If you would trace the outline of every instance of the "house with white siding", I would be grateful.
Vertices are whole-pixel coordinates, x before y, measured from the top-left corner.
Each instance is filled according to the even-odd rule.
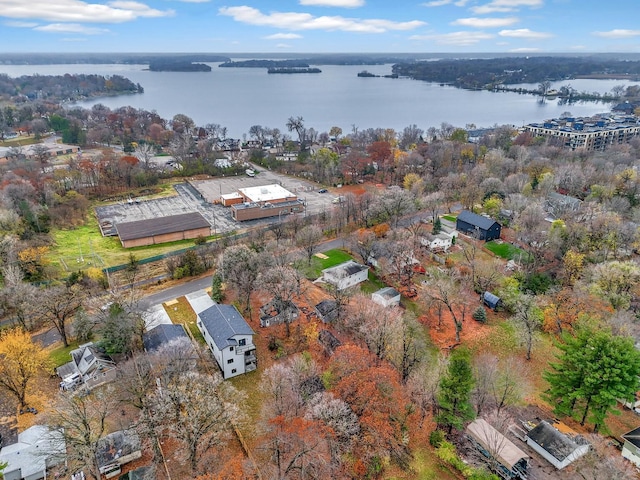
[[[201,312],[197,313],[197,324],[216,360],[223,374],[223,378],[227,379],[257,369],[256,347],[253,343],[254,332],[235,306],[215,304]]]
[[[333,267],[322,270],[322,277],[324,281],[335,286],[339,291],[356,285],[368,279],[368,267],[360,264],[351,260]]]

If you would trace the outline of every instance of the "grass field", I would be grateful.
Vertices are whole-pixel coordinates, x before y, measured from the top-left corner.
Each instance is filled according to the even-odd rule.
[[[184,240],[154,245],[125,249],[121,244],[118,237],[103,237],[100,232],[96,220],[92,219],[84,225],[73,229],[51,231],[55,246],[51,248],[48,258],[51,264],[66,271],[64,263],[73,271],[93,267],[100,268],[128,263],[131,252],[140,260],[195,245],[193,240]],[[102,264],[95,260],[96,255],[101,260]]]
[[[68,347],[64,347],[61,343],[58,347],[52,348],[49,352],[49,358],[53,369],[61,366],[67,363],[71,360],[70,352],[78,347],[78,341],[73,341]]]
[[[188,300],[184,297],[179,297],[177,302],[171,305],[163,305],[165,310],[174,324],[182,324],[191,334],[191,336],[204,346],[206,344],[205,340],[196,323],[196,314],[193,310]]]
[[[444,215],[443,214],[442,219],[444,219],[451,222],[456,222],[457,217],[452,215]]]
[[[320,277],[323,269],[329,268],[353,259],[350,255],[342,250],[334,249],[323,252],[323,254],[328,258],[320,258],[316,256],[313,256],[310,264],[306,262],[306,260],[301,261],[300,265],[298,266],[306,277],[306,278],[314,280]]]
[[[493,253],[498,256],[505,259],[510,260],[514,259],[528,261],[529,257],[529,254],[523,250],[509,243],[505,242],[499,243],[495,241],[490,241],[485,244],[486,248]]]

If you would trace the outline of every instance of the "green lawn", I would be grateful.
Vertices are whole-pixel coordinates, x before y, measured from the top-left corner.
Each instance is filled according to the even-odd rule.
[[[312,257],[310,264],[305,260],[301,261],[298,267],[308,279],[315,279],[320,277],[323,269],[329,268],[353,259],[349,254],[342,250],[337,249],[333,249],[323,252],[322,253],[329,258],[324,259],[316,256]]]
[[[452,215],[443,215],[441,218],[451,222],[453,222],[455,223],[457,219],[457,217]]]
[[[529,259],[529,254],[523,250],[509,243],[505,242],[499,243],[495,241],[490,241],[485,244],[485,247],[490,251],[496,255],[502,258],[509,260],[513,259],[518,260],[523,259],[521,260],[528,261]]]
[[[78,347],[78,342],[74,341],[67,347],[61,346],[51,349],[49,353],[49,358],[51,362],[53,370],[54,369],[61,366],[71,361],[70,352]]]
[[[55,266],[64,269],[63,262],[72,270],[94,267],[100,268],[128,263],[131,252],[140,260],[195,245],[193,240],[184,240],[160,244],[125,249],[121,244],[118,237],[102,237],[95,219],[91,219],[84,225],[74,229],[58,230],[52,230],[52,236],[54,244],[49,253],[48,260]]]
[[[181,324],[188,329],[192,337],[202,345],[206,344],[205,340],[196,323],[197,317],[188,300],[184,297],[177,298],[177,302],[171,305],[163,304],[165,310],[174,324]]]
[[[360,284],[360,288],[363,294],[371,294],[387,286],[384,282],[377,277],[370,269],[368,275],[368,280]]]

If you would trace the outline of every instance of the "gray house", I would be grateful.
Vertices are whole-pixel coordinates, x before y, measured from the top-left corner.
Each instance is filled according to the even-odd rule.
[[[501,230],[501,226],[496,220],[464,210],[458,216],[456,220],[456,230],[467,235],[472,236],[481,240],[488,241],[500,238]]]
[[[255,370],[257,366],[256,348],[253,342],[254,332],[235,306],[216,304],[197,314],[197,324],[214,356],[220,368],[225,379]]]

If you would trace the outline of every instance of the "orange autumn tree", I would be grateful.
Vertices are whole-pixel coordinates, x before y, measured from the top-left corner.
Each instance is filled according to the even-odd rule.
[[[591,317],[603,318],[612,314],[613,310],[608,302],[588,293],[578,289],[564,288],[550,296],[548,302],[543,310],[544,319],[543,322],[543,329],[545,332],[552,333],[559,335],[566,331],[572,332],[575,324],[580,319],[582,315],[588,313]]]
[[[386,362],[377,362],[373,355],[364,349],[353,345],[346,345],[339,348],[333,356],[330,366],[333,385],[330,391],[349,405],[360,421],[360,434],[354,439],[353,458],[358,459],[353,465],[356,476],[361,476],[363,468],[367,475],[379,473],[387,461],[392,460],[404,467],[407,463],[409,456],[405,441],[408,430],[408,418],[412,411],[409,400],[401,385],[398,372]]]

